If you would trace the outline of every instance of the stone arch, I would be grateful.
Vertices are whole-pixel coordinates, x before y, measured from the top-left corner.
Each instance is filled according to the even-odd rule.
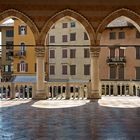
[[[97,38],[96,43],[96,45],[99,45],[100,43],[101,35],[104,30],[109,23],[115,19],[121,16],[125,16],[127,21],[129,18],[129,20],[133,25],[134,23],[136,27],[140,26],[140,16],[136,13],[133,11],[128,9],[122,8],[123,9],[119,9],[113,12],[104,18],[100,25],[99,25],[97,30],[96,33]]]
[[[39,31],[37,27],[33,21],[27,16],[21,12],[14,9],[9,9],[0,13],[0,21],[1,21],[9,17],[16,17],[22,20],[23,21],[29,26],[33,33],[34,34],[35,42],[37,42],[39,37]]]
[[[53,24],[60,19],[66,16],[69,16],[75,19],[81,23],[84,27],[88,33],[88,34],[90,38],[90,44],[93,45],[95,44],[95,31],[91,25],[85,17],[78,13],[72,10],[68,9],[61,11],[56,14],[47,21],[43,28],[41,32],[40,40],[40,44],[44,45],[46,37],[47,34]]]

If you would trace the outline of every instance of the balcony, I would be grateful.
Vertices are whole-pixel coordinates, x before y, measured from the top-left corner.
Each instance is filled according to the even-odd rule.
[[[23,58],[27,57],[26,56],[26,51],[14,51],[14,57]]]
[[[126,57],[125,56],[123,57],[107,57],[106,63],[107,62],[109,64],[116,64],[114,63],[121,64],[126,63]]]

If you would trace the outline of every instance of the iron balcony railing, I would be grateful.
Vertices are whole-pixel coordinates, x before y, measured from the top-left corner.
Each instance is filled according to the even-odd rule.
[[[108,64],[113,63],[126,63],[126,57],[125,56],[123,57],[118,57],[114,56],[116,57],[107,57],[107,60],[106,61]]]
[[[14,57],[21,57],[21,58],[26,56],[26,51],[14,51]]]

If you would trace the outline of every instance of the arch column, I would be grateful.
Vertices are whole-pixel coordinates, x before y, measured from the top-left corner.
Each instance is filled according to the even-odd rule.
[[[36,79],[37,77],[36,81],[37,79],[36,88],[36,93],[34,99],[46,99],[47,97],[47,93],[45,91],[45,87],[44,80],[45,76],[44,69],[44,63],[45,51],[45,47],[37,47],[35,48],[36,54],[36,58],[37,68]]]
[[[90,48],[91,65],[91,91],[89,97],[91,99],[100,99],[101,97],[100,93],[99,92],[100,87],[99,82],[100,84],[99,79],[99,58],[100,48],[94,47],[95,48]]]

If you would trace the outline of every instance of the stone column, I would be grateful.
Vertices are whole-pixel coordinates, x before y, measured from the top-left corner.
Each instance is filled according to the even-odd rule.
[[[100,99],[101,97],[100,92],[99,94],[100,89],[99,91],[100,88],[99,85],[100,87],[99,82],[99,58],[100,48],[94,48],[96,47],[90,49],[91,64],[91,92],[89,96],[90,99]]]
[[[36,77],[37,75],[36,79],[37,77],[36,81],[37,79],[36,88],[36,95],[35,93],[34,99],[40,99],[38,100],[42,99],[46,99],[47,97],[47,93],[45,91],[45,85],[44,81],[45,77],[44,68],[44,63],[45,49],[44,47],[38,47],[34,50],[36,51],[36,56],[37,70]]]

